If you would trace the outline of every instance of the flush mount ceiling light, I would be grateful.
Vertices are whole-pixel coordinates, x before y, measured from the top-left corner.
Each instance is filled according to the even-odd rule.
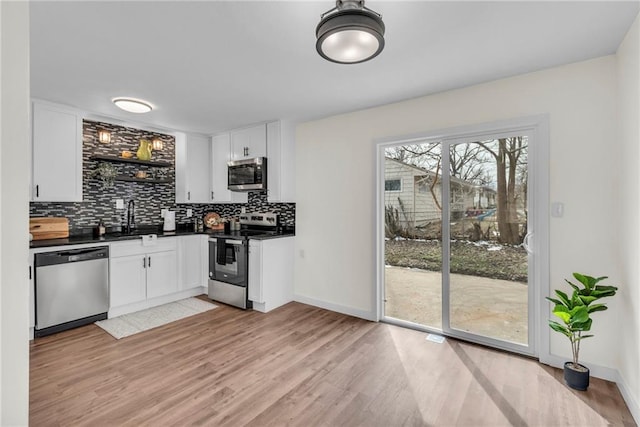
[[[383,50],[385,42],[384,38],[385,26],[379,14],[364,6],[364,0],[336,0],[336,7],[326,12],[321,16],[321,20],[316,29],[316,35],[317,39],[316,48],[319,54],[324,58],[330,61],[343,64],[353,64],[363,62],[374,58]]]
[[[115,105],[124,110],[133,113],[146,113],[152,111],[152,106],[145,101],[135,99],[131,98],[114,98],[112,101]]]

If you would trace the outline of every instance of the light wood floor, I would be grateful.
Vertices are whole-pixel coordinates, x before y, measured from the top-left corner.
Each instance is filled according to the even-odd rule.
[[[31,346],[30,421],[31,426],[121,425],[302,426],[394,426],[405,425],[428,426],[505,426],[635,425],[615,384],[593,378],[588,392],[571,391],[563,384],[561,371],[541,365],[536,361],[449,339],[443,345],[424,340],[426,334],[385,324],[373,323],[297,303],[291,303],[268,314],[240,310],[226,306],[118,341],[94,325],[35,340]]]

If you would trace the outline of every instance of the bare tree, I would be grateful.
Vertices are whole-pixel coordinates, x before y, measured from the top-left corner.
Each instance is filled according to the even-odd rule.
[[[517,215],[517,204],[520,194],[517,188],[517,173],[521,157],[525,158],[526,154],[527,142],[522,136],[503,138],[497,140],[497,150],[486,142],[478,142],[477,144],[485,148],[487,152],[493,156],[496,162],[497,200],[497,216],[499,239],[500,243],[516,244],[521,243],[522,237],[519,232],[519,223]]]

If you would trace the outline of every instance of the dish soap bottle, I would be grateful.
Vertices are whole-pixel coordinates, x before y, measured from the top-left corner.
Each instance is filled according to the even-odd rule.
[[[98,237],[103,237],[106,232],[106,228],[104,223],[102,219],[100,219],[95,229],[95,235]]]

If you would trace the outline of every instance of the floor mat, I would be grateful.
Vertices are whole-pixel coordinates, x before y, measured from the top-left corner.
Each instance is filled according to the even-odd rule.
[[[191,316],[210,310],[214,309],[218,306],[203,300],[196,298],[189,298],[182,300],[166,304],[136,312],[108,319],[95,322],[95,324],[117,339],[120,339],[144,331],[154,328]]]

